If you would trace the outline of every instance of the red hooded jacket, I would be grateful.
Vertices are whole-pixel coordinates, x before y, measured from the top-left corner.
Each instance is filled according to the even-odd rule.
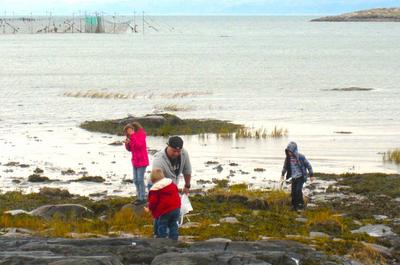
[[[153,217],[156,219],[162,215],[177,209],[181,207],[181,201],[178,190],[177,186],[173,183],[171,179],[167,178],[163,178],[154,184],[150,190],[148,196],[148,206],[151,212]]]
[[[147,151],[146,136],[145,130],[141,128],[136,132],[132,133],[130,137],[130,142],[125,144],[126,149],[132,153],[132,165],[137,168],[141,167],[145,167],[149,165],[149,160]]]

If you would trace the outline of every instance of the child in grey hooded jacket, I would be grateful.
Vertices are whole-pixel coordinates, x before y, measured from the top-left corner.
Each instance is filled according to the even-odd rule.
[[[283,181],[286,173],[286,180],[291,179],[292,185],[291,189],[292,205],[292,209],[298,211],[296,210],[304,209],[304,202],[302,190],[304,184],[307,180],[309,174],[312,182],[314,179],[314,175],[312,167],[310,163],[303,154],[299,154],[297,144],[294,142],[290,142],[285,150],[286,156],[282,172],[281,179]]]

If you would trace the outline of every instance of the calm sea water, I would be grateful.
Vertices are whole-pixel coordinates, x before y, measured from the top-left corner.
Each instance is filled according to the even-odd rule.
[[[119,137],[89,133],[77,127],[84,120],[120,118],[128,114],[139,115],[150,113],[161,106],[176,104],[189,109],[176,114],[184,118],[212,118],[225,119],[251,126],[272,129],[275,125],[289,130],[289,137],[280,139],[252,140],[219,140],[212,136],[208,138],[185,137],[185,144],[192,157],[195,181],[200,179],[225,178],[233,171],[241,169],[251,174],[243,175],[237,172],[231,179],[235,182],[245,181],[259,185],[269,185],[269,180],[275,180],[279,177],[284,155],[284,148],[290,140],[297,141],[300,149],[311,161],[317,172],[400,172],[400,167],[382,161],[382,153],[400,146],[400,23],[309,23],[309,17],[158,17],[153,24],[159,32],[147,27],[145,34],[84,34],[0,35],[0,162],[16,161],[33,165],[29,168],[5,172],[8,167],[0,166],[0,190],[22,189],[27,191],[36,190],[40,185],[32,185],[22,181],[19,185],[11,183],[14,177],[26,178],[36,166],[44,168],[47,176],[64,181],[75,177],[60,176],[60,169],[86,170],[91,175],[103,175],[107,180],[105,184],[74,184],[63,182],[51,183],[84,194],[106,191],[110,194],[133,194],[133,187],[121,184],[121,180],[131,178],[129,155],[123,148],[107,145]],[[107,93],[118,93],[137,96],[127,99],[68,97],[64,94],[85,93],[90,90]],[[163,149],[166,139],[149,137],[148,144],[152,149]],[[203,163],[210,160],[216,160],[223,164],[224,171],[220,173]],[[334,88],[344,88],[353,86],[375,89],[371,91],[328,91]],[[173,98],[175,92],[190,93],[185,97]],[[266,168],[264,173],[253,172],[256,167]],[[349,135],[336,134],[335,131],[351,131]],[[230,162],[238,163],[239,167],[228,166]]]

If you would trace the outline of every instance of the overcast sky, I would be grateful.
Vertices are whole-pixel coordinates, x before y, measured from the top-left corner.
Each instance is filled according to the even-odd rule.
[[[363,9],[379,7],[393,7],[400,6],[400,0],[0,0],[0,14],[5,11],[10,15],[13,11],[16,14],[26,14],[32,12],[35,14],[45,14],[47,11],[51,11],[55,14],[69,14],[83,10],[90,12],[101,11],[111,14],[115,12],[127,14],[142,10],[154,14],[262,14],[333,14]]]

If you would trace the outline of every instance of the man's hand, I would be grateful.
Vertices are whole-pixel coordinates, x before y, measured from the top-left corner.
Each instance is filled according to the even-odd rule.
[[[315,177],[313,176],[310,177],[311,182],[314,182],[315,181]]]
[[[285,180],[284,176],[281,176],[280,181],[283,182]]]
[[[151,212],[150,211],[148,207],[144,207],[144,211],[147,213]]]
[[[189,194],[190,188],[187,188],[186,185],[183,189],[183,193],[187,195]]]

